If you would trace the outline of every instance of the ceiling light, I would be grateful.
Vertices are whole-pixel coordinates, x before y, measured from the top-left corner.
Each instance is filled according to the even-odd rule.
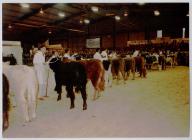
[[[23,8],[29,8],[31,6],[29,4],[23,3],[19,5]]]
[[[138,5],[142,6],[146,4],[141,2],[139,3],[138,4]]]
[[[124,15],[125,17],[129,15],[128,14],[127,12],[124,12]]]
[[[52,34],[52,32],[50,31],[47,33]]]
[[[57,16],[61,17],[65,17],[65,14],[61,12],[57,14],[59,15]]]
[[[155,16],[159,16],[160,14],[161,13],[157,10],[155,10],[154,13]]]
[[[118,21],[120,20],[120,16],[115,16],[115,20]]]
[[[83,24],[83,20],[80,20],[79,23],[82,24]]]
[[[42,8],[41,7],[40,14],[44,14],[44,12]]]
[[[94,12],[98,12],[99,9],[97,8],[99,7],[93,6],[92,5],[91,10]]]
[[[13,27],[9,24],[8,28],[11,29]]]
[[[84,23],[87,24],[91,23],[90,22],[90,20],[86,19],[84,19]]]

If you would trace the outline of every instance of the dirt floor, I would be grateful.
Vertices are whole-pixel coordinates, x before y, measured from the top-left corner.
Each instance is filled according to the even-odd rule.
[[[92,137],[90,138],[107,137],[153,137],[188,137],[189,135],[190,116],[189,99],[189,67],[179,66],[174,68],[170,68],[165,71],[152,71],[148,72],[147,78],[143,79],[137,76],[135,80],[130,79],[124,84],[122,80],[118,85],[114,80],[112,89],[109,86],[99,99],[95,101],[92,101],[93,91],[92,87],[89,81],[87,88],[88,96],[87,104],[88,102],[88,109],[85,111],[82,110],[82,99],[80,94],[76,94],[75,109],[70,110],[70,99],[65,96],[66,93],[63,86],[63,96],[62,100],[58,102],[56,101],[57,95],[53,90],[55,85],[53,74],[50,70],[49,77],[49,93],[48,91],[49,98],[43,101],[38,100],[37,113],[37,118],[25,126],[21,126],[21,119],[20,115],[17,111],[17,107],[10,110],[10,127],[3,133],[3,137],[10,138],[43,138],[67,138]]]

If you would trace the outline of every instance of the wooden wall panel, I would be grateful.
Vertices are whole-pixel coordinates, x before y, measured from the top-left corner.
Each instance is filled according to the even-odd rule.
[[[129,38],[130,42],[132,40],[145,40],[145,32],[130,32],[129,34]]]
[[[101,46],[102,49],[107,48],[113,48],[113,36],[109,35],[105,36],[102,36],[102,37],[101,41],[102,39]]]
[[[122,48],[127,46],[128,37],[128,33],[124,33],[120,34],[117,34],[115,40],[116,38],[115,43],[116,43],[115,46],[117,48]]]
[[[89,25],[89,35],[92,36],[96,35],[97,37],[97,35],[108,34],[112,34],[113,30],[113,24],[111,24],[112,19],[107,19],[102,21],[101,21],[91,25]]]
[[[153,31],[149,33],[149,39],[156,39],[157,37],[157,31]]]
[[[68,44],[69,42],[68,47],[71,48],[77,48],[77,49],[81,48],[85,48],[86,40],[85,38],[70,38]]]

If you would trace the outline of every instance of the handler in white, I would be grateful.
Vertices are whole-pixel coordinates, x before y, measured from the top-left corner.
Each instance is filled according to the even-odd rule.
[[[93,57],[95,59],[101,60],[102,62],[103,59],[100,53],[100,48],[99,50],[97,47],[96,52]]]
[[[133,57],[137,57],[139,54],[139,50],[135,50],[132,56]]]
[[[39,98],[40,100],[44,100],[43,96],[44,97],[46,97],[46,79],[47,81],[46,75],[47,77],[46,73],[46,69],[45,56],[46,49],[45,47],[41,47],[40,50],[38,50],[35,54],[33,59],[33,63],[36,73],[38,81],[39,87]]]
[[[107,49],[106,49],[102,51],[101,54],[103,60],[108,60],[108,58]]]
[[[105,69],[105,85],[106,87],[109,86],[111,87],[112,85],[112,77],[111,68],[111,64],[109,64],[109,67],[107,71]],[[107,49],[106,49],[101,52],[101,56],[103,61],[109,61],[107,51]]]

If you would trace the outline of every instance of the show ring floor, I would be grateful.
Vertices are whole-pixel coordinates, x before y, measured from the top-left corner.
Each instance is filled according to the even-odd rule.
[[[74,109],[70,110],[70,99],[66,97],[65,89],[63,86],[62,100],[57,103],[57,94],[53,91],[55,84],[53,74],[51,70],[49,72],[48,97],[43,101],[38,100],[37,111],[37,118],[33,121],[24,126],[21,125],[21,118],[16,108],[12,108],[10,112],[10,126],[2,135],[6,138],[59,138],[61,138],[92,137],[90,138],[101,137],[188,137],[189,135],[190,116],[189,99],[189,67],[179,66],[174,68],[170,68],[165,71],[149,71],[146,79],[137,76],[135,80],[131,80],[131,77],[124,85],[122,81],[118,84],[114,80],[112,89],[108,87],[99,99],[95,101],[92,100],[93,94],[93,90],[89,81],[87,88],[88,100],[87,98],[88,109],[84,111],[82,109],[82,105],[83,101],[80,94],[76,94],[75,107]]]

